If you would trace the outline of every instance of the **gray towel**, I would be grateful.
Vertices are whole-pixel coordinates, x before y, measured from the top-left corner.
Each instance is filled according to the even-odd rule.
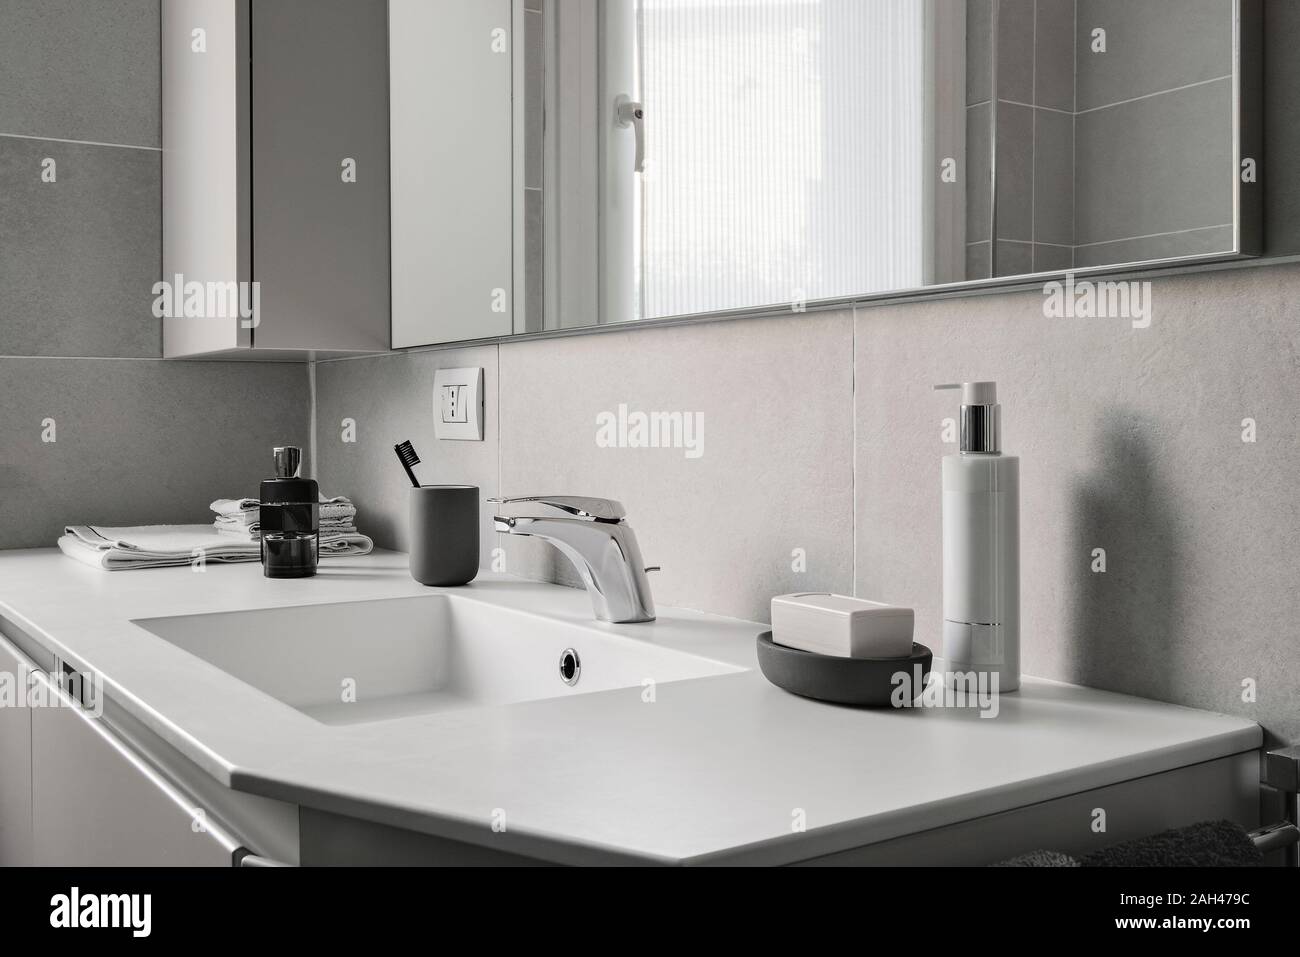
[[[1078,861],[1068,855],[1054,851],[1038,850],[992,865],[996,867],[1076,867],[1080,866]]]
[[[1244,829],[1228,820],[1201,823],[1162,832],[1152,836],[1121,843],[1089,853],[1077,859],[1056,851],[1038,850],[991,866],[1004,867],[1183,867],[1262,866],[1263,856]]]
[[[1084,867],[1139,867],[1143,866],[1188,867],[1259,866],[1263,863],[1263,856],[1243,828],[1229,821],[1223,820],[1196,824],[1163,832],[1152,836],[1123,843],[1087,854],[1080,861]]]

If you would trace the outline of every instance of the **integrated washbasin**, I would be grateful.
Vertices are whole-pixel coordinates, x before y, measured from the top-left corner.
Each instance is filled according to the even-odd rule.
[[[441,595],[140,619],[133,623],[267,695],[324,724],[344,726],[457,709],[487,707],[626,688],[728,674],[744,668],[607,631],[450,595]]]

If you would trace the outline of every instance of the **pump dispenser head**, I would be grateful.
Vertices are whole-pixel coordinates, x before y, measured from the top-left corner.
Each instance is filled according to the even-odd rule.
[[[301,449],[297,447],[275,447],[273,451],[275,467],[275,478],[298,478],[301,465]]]
[[[996,381],[971,381],[967,382],[936,385],[935,390],[961,390],[959,451],[963,454],[1000,454],[1000,406],[997,401]]]

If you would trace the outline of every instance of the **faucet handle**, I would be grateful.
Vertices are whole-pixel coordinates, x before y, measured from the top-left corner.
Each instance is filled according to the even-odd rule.
[[[507,506],[524,506],[529,515],[518,514],[510,517],[575,517],[606,522],[617,522],[626,517],[626,510],[622,504],[614,500],[595,497],[560,495],[538,495],[517,497],[494,497],[487,500],[491,504]]]

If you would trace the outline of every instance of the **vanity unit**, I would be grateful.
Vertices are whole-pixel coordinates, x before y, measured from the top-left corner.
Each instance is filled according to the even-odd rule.
[[[1018,693],[998,698],[996,720],[968,708],[858,710],[818,704],[775,689],[756,671],[755,638],[764,625],[660,607],[654,622],[597,623],[583,592],[486,573],[467,588],[425,588],[410,580],[404,555],[383,552],[328,564],[316,578],[290,583],[266,580],[255,564],[105,573],[68,561],[52,549],[0,554],[0,671],[40,671],[33,684],[49,705],[0,710],[0,856],[5,863],[202,865],[428,863],[698,864],[987,863],[1043,846],[1074,853],[1203,819],[1230,818],[1249,828],[1258,824],[1260,728],[1251,721],[1027,677]]]

